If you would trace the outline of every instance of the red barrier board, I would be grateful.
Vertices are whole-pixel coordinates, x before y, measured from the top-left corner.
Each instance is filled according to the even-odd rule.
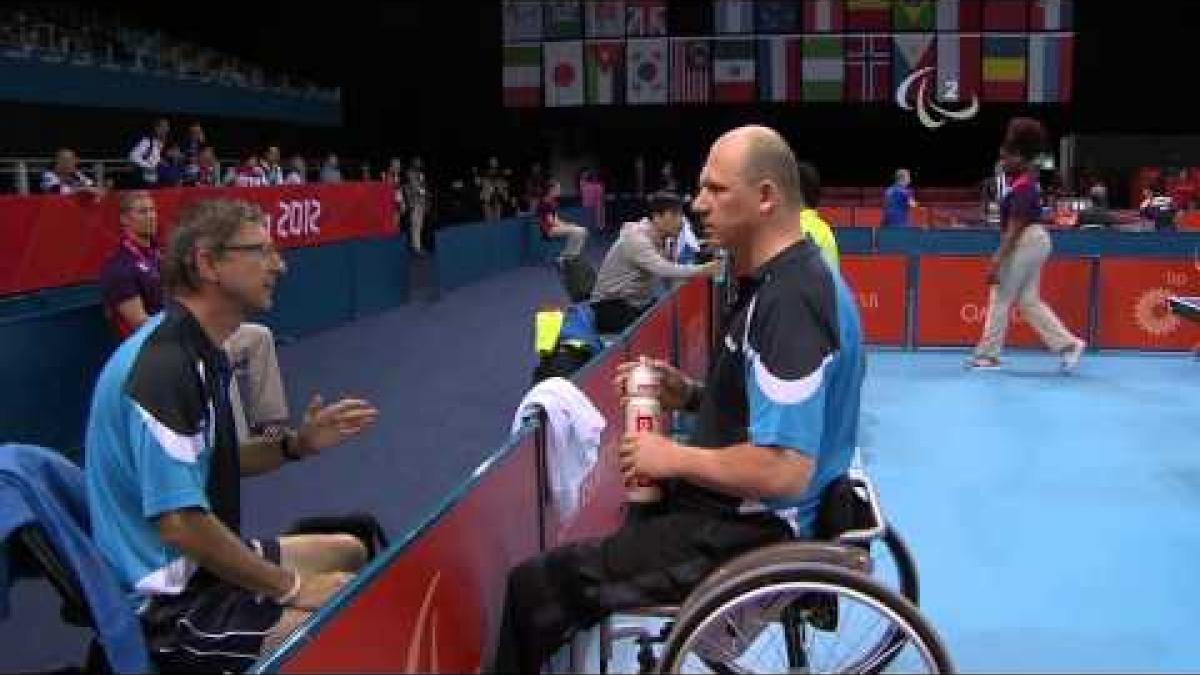
[[[922,256],[920,260],[916,339],[918,346],[970,346],[978,343],[986,319],[988,291],[986,283],[989,259],[977,256]],[[1043,299],[1074,334],[1081,336],[1087,335],[1091,265],[1083,259],[1051,259],[1042,270],[1041,293]],[[1021,317],[1019,310],[1014,303],[1006,343],[1010,346],[1033,347],[1041,346],[1041,341]]]
[[[1099,310],[1096,345],[1103,348],[1131,348],[1153,350],[1184,350],[1200,346],[1200,327],[1171,313],[1167,305],[1167,297],[1174,295],[1200,296],[1200,266],[1190,260],[1120,259],[1102,259],[1099,265]]]
[[[706,278],[697,278],[689,281],[677,294],[677,312],[679,329],[679,367],[690,377],[703,379],[707,373],[711,332],[709,317],[711,312],[711,281]]]
[[[843,255],[840,260],[841,273],[857,299],[862,322],[865,341],[872,344],[902,345],[905,340],[907,301],[907,258],[902,255]]]
[[[500,620],[506,578],[509,569],[539,551],[536,493],[531,487],[536,471],[536,448],[532,434],[489,469],[483,479],[429,529],[425,531],[358,594],[319,628],[282,665],[282,672],[479,672],[482,661],[491,655]]]
[[[95,281],[105,259],[116,247],[119,235],[119,196],[114,191],[97,202],[87,195],[16,197],[0,197],[0,295]],[[251,188],[199,188],[155,190],[151,192],[158,210],[160,241],[165,242],[172,224],[182,207],[198,199],[219,197],[246,200],[261,207],[267,216],[272,236],[280,248],[312,246],[368,236],[381,236],[393,232],[391,191],[384,183],[343,183]]]

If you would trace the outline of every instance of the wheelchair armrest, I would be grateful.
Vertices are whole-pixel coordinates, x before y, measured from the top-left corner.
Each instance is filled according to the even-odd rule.
[[[871,480],[863,473],[859,471],[853,471],[847,474],[846,478],[869,506],[872,522],[869,526],[845,531],[837,535],[835,542],[846,544],[865,544],[881,537],[886,533],[886,521],[883,515],[879,496]]]

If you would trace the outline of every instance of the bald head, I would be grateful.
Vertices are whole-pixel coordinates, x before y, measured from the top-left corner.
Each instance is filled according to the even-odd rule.
[[[714,152],[721,150],[728,152],[737,159],[735,163],[744,182],[750,185],[758,185],[764,182],[773,183],[785,207],[799,208],[804,205],[804,196],[797,161],[793,152],[786,140],[776,130],[763,126],[751,125],[737,128],[721,136],[714,145]]]

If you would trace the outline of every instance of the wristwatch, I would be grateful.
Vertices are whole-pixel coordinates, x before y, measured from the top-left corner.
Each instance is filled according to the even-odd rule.
[[[305,457],[297,452],[298,438],[298,434],[294,431],[289,429],[284,431],[280,437],[281,447],[281,455],[288,461],[300,461]]]

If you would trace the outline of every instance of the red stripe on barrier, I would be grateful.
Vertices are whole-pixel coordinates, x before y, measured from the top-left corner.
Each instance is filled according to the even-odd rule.
[[[1097,330],[1097,344],[1103,348],[1131,348],[1151,350],[1184,350],[1200,346],[1200,327],[1171,313],[1165,299],[1171,295],[1200,295],[1200,267],[1187,260],[1104,259],[1099,262],[1099,320]]]
[[[492,643],[498,630],[508,569],[539,551],[536,492],[531,486],[536,472],[536,449],[532,434],[496,465],[449,512],[401,553],[362,593],[352,599],[281,667],[284,673],[337,672],[479,672],[483,658],[492,653]]]
[[[118,194],[112,192],[98,202],[85,195],[0,198],[0,295],[93,282],[106,258],[116,247],[119,234]],[[383,236],[394,231],[391,188],[383,183],[346,183],[252,188],[201,188],[156,190],[151,193],[158,209],[159,240],[166,243],[171,225],[183,207],[198,199],[219,197],[246,200],[259,206],[267,215],[273,239],[280,248],[313,246],[369,236]]]
[[[873,344],[902,345],[905,340],[907,305],[907,258],[901,255],[843,255],[840,264],[842,274],[856,296],[863,325],[865,340]]]
[[[954,257],[946,256],[924,256],[920,258],[916,339],[918,346],[969,346],[978,343],[987,314],[987,289],[986,278],[990,263],[987,258],[975,256]],[[1041,283],[1042,297],[1075,335],[1085,335],[1088,321],[1090,268],[1088,261],[1076,259],[1053,259],[1044,267]],[[1037,346],[1042,343],[1019,316],[1019,311],[1014,307],[1007,343],[1013,346]]]
[[[679,367],[690,377],[702,379],[707,374],[711,336],[710,320],[711,308],[711,281],[706,278],[699,278],[689,281],[677,294],[677,312],[679,324]]]

